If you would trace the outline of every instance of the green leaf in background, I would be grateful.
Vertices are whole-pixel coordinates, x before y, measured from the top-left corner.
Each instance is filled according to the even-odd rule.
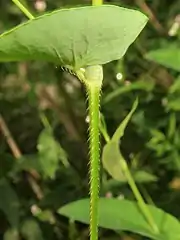
[[[131,110],[117,129],[112,138],[108,143],[104,146],[102,156],[102,160],[103,166],[106,170],[113,178],[117,180],[124,181],[125,179],[124,175],[122,172],[122,158],[124,161],[122,154],[121,154],[119,149],[120,145],[120,141],[124,134],[125,129],[129,121],[137,107],[138,103],[138,100],[136,100],[133,105],[132,109]]]
[[[169,94],[179,93],[178,94],[180,93],[180,76],[178,76],[174,81],[172,85],[170,86],[169,90]]]
[[[10,154],[7,154],[3,153],[5,154],[0,153],[0,179],[7,176],[13,167],[16,165],[15,160]]]
[[[169,100],[166,107],[167,107],[168,110],[178,111],[176,112],[180,111],[180,97],[176,97],[175,99],[169,99]]]
[[[106,104],[118,97],[119,97],[124,94],[126,94],[130,92],[140,90],[148,92],[152,91],[155,85],[155,84],[152,80],[152,78],[148,76],[144,76],[143,79],[135,82],[130,83],[130,85],[121,86],[120,85],[118,89],[116,89],[108,94],[107,94],[103,100],[103,104]]]
[[[124,136],[124,132],[133,114],[137,108],[138,104],[138,99],[136,99],[133,105],[131,110],[119,126],[116,130],[111,140],[111,141],[115,142],[119,144],[122,137]]]
[[[111,178],[103,182],[103,184],[101,192],[102,194],[106,194],[108,191],[113,192],[113,189],[120,189],[121,186],[125,184],[127,184],[127,179],[123,178],[125,177],[123,175],[121,180],[116,180],[113,178]],[[155,175],[151,174],[148,172],[142,170],[132,171],[132,175],[135,182],[140,183],[145,183],[156,182],[158,179]],[[120,179],[119,175],[118,178],[119,179]]]
[[[126,179],[122,171],[122,169],[120,159],[122,159],[123,158],[119,151],[119,145],[115,142],[111,141],[105,145],[103,149],[102,157],[102,161],[104,169],[115,179],[121,181],[126,181]]]
[[[18,173],[22,171],[26,171],[35,170],[38,172],[42,171],[41,170],[41,166],[39,160],[38,155],[30,155],[32,156],[28,155],[28,156],[25,155],[23,156],[19,159],[18,160],[14,166],[12,170],[11,175]]]
[[[54,178],[60,162],[62,162],[65,167],[68,167],[69,165],[67,158],[67,156],[65,152],[61,146],[54,138],[53,133],[51,128],[45,128],[41,133],[39,136],[37,147],[38,149],[38,153],[34,155],[24,155],[14,166],[11,172],[11,176],[13,176],[18,173],[22,171],[26,171],[35,170],[38,172],[43,174],[45,178],[50,177],[50,178]]]
[[[65,151],[61,148],[60,144],[54,139],[53,133],[51,128],[47,128],[43,130],[39,136],[38,144],[37,147],[39,152],[38,156],[41,168],[41,170],[45,178],[47,177],[54,178],[55,176],[56,171],[58,168],[60,161],[66,166],[68,166],[68,163]]]
[[[141,170],[137,171],[136,170],[133,174],[132,172],[133,179],[134,177],[135,182],[142,183],[156,182],[158,178],[154,175],[148,172]]]
[[[147,206],[151,212],[154,220],[159,228],[160,232],[156,234],[152,232],[147,222],[144,218],[139,209],[137,203],[132,201],[124,200],[112,199],[104,198],[100,198],[99,205],[99,226],[105,228],[116,230],[130,231],[157,240],[180,240],[180,224],[178,220],[169,214],[165,212],[158,208],[148,205]],[[59,209],[58,213],[71,219],[85,223],[89,224],[89,199],[81,199],[83,200],[76,201],[68,204]]]
[[[169,48],[168,46],[165,48],[154,50],[151,51],[146,54],[145,58],[154,62],[162,65],[168,68],[170,68],[177,71],[180,71],[180,47],[172,46],[170,44]]]
[[[17,230],[15,229],[9,229],[4,233],[3,240],[19,240],[20,238],[19,239],[19,234]]]
[[[120,59],[125,53],[130,44],[132,44],[144,27],[148,20],[145,15],[138,11],[132,10],[111,5],[105,5],[101,6],[93,6],[59,10],[34,19],[14,28],[0,36],[0,61],[14,61],[35,60],[50,61],[63,66],[69,66],[76,69],[89,65],[104,64],[113,60]]]
[[[169,89],[168,96],[167,100],[166,107],[168,110],[179,111],[180,111],[180,76],[178,76],[174,81],[172,85],[171,85]]]
[[[42,231],[37,221],[33,220],[34,219],[30,219],[28,220],[27,220],[22,224],[21,229],[21,233],[23,236],[25,240],[43,240],[43,236]]]
[[[5,215],[12,227],[17,228],[19,224],[20,210],[20,204],[18,198],[15,191],[12,188],[9,182],[4,178],[3,177],[0,181],[0,209]]]
[[[40,210],[40,211],[34,214],[34,215],[39,221],[46,222],[46,223],[49,222],[51,224],[55,222],[54,217],[52,211],[48,210]]]

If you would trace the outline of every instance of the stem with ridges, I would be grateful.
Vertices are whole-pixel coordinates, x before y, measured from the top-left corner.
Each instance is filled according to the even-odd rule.
[[[82,69],[76,72],[76,74],[80,80],[85,86],[87,91],[88,99],[88,105],[90,121],[89,124],[89,140],[90,162],[90,240],[98,240],[98,211],[99,191],[99,187],[100,183],[99,179],[100,157],[100,141],[99,137],[100,131],[99,127],[100,123],[100,114],[99,110],[100,102],[100,95],[103,78],[103,69],[101,65],[97,65],[93,66],[87,66],[82,72]]]
[[[95,76],[95,83],[98,83],[96,84],[87,84],[86,88],[87,88],[88,99],[89,107],[89,113],[90,121],[89,126],[90,148],[90,240],[98,240],[98,211],[99,191],[100,179],[99,175],[100,161],[100,141],[99,137],[100,131],[99,127],[100,123],[100,114],[99,110],[100,102],[100,94],[102,83],[103,73],[101,72],[102,68],[101,66],[101,71],[99,67],[97,69],[99,68],[98,72],[100,73]],[[103,0],[92,0],[92,5],[97,6],[101,5],[103,4]]]
[[[97,86],[88,86],[87,89],[89,105],[89,113],[90,121],[89,125],[90,157],[90,240],[97,240],[98,238],[98,210],[99,188],[99,178],[100,158],[99,133],[99,108],[100,88]]]

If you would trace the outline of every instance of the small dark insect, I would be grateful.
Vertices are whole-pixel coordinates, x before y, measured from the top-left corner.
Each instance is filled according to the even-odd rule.
[[[61,66],[61,69],[64,71],[66,71],[75,76],[76,76],[76,74],[73,70],[63,66]]]

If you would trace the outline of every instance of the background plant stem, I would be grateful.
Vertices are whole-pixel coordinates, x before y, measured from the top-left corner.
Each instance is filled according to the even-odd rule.
[[[23,157],[21,151],[12,135],[2,115],[0,113],[0,133],[1,131],[3,135],[6,140],[7,143],[15,159],[18,160]],[[33,170],[28,173],[27,174],[27,178],[30,185],[37,198],[39,200],[43,198],[43,193],[39,185],[37,184],[36,179],[39,178],[39,174],[34,170]]]
[[[12,0],[12,1],[25,15],[30,19],[34,19],[34,17],[22,3],[18,0]]]
[[[139,207],[142,212],[142,213],[147,221],[149,225],[156,234],[157,232],[158,234],[159,230],[152,216],[150,211],[149,210],[146,206],[146,204],[135,182],[132,175],[130,170],[125,160],[123,158],[119,160],[120,164],[121,164],[121,168],[133,193],[138,203]],[[100,126],[100,130],[105,139],[106,143],[110,142],[111,138],[110,140],[109,134],[108,134],[106,129],[102,127],[102,123]]]
[[[159,230],[150,212],[146,206],[146,205],[142,196],[138,189],[131,173],[125,160],[120,160],[122,169],[130,187],[138,203],[141,210],[144,215],[144,216],[151,227],[156,234],[157,232],[158,234]]]

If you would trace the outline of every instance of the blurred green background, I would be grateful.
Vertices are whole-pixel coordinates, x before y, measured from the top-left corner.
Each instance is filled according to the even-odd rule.
[[[88,196],[88,151],[87,140],[88,119],[86,108],[87,103],[85,90],[78,80],[73,76],[52,64],[35,62],[22,62],[17,64],[13,63],[0,64],[0,225],[0,239],[11,240],[25,239],[30,240],[49,240],[53,239],[84,240],[88,239],[88,226],[83,224],[70,222],[64,217],[57,214],[56,210],[67,203]],[[111,137],[131,108],[137,95],[139,99],[139,105],[126,130],[121,145],[121,151],[129,166],[139,188],[147,203],[152,203],[180,219],[180,76],[180,14],[180,0],[121,0],[113,1],[109,0],[108,3],[140,10],[149,16],[150,20],[145,28],[138,38],[129,49],[125,57],[119,61],[115,61],[104,66],[104,82],[101,101],[102,103],[101,110],[107,132]],[[135,200],[126,180],[123,177],[117,181],[102,167],[101,173],[102,179],[101,196],[121,198]],[[24,0],[23,2],[34,15],[39,15],[46,11],[51,11],[58,8],[87,5],[92,3],[87,0],[82,1],[74,0]],[[26,20],[26,18],[10,0],[0,0],[0,33]],[[100,229],[100,239],[107,240],[114,240],[145,239],[132,233],[118,233],[108,230]],[[102,136],[102,149],[105,144],[105,140]]]

